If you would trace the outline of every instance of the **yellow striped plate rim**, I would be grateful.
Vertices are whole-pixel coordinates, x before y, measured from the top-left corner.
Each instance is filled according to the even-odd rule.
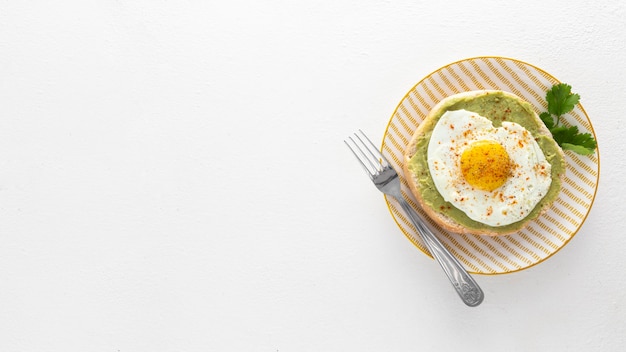
[[[525,269],[544,261],[568,243],[579,230],[588,215],[596,195],[599,178],[600,162],[598,149],[593,156],[582,156],[566,151],[567,169],[562,190],[550,210],[531,223],[524,229],[511,235],[496,237],[452,234],[442,229],[430,220],[430,224],[444,244],[473,274],[505,274]],[[512,92],[531,103],[539,114],[546,110],[545,94],[548,89],[560,81],[550,74],[534,65],[511,58],[492,56],[484,56],[465,59],[445,65],[423,78],[401,100],[391,117],[384,135],[381,150],[397,170],[402,170],[404,148],[418,125],[435,104],[447,96],[469,90],[494,89]],[[401,230],[410,241],[426,255],[430,255],[412,224],[406,219],[400,207],[393,198],[385,197],[392,216]],[[578,126],[580,131],[595,134],[591,123],[582,105],[578,104],[573,111],[562,118],[565,124]],[[415,209],[423,215],[408,187],[405,178],[401,176],[404,195]]]

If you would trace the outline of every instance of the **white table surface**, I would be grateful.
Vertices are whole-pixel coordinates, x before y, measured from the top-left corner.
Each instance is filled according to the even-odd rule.
[[[596,3],[584,0],[504,2],[426,1],[99,1],[1,1],[0,6],[0,351],[622,351],[626,334],[626,255],[625,156],[626,6],[624,2]],[[487,297],[477,309],[462,304],[437,264],[414,247],[397,228],[381,195],[368,181],[342,140],[359,127],[380,143],[392,112],[405,93],[424,76],[449,62],[481,55],[505,56],[532,63],[573,86],[594,126],[600,153],[600,183],[593,208],[579,232],[562,250],[538,266],[508,275],[476,276]]]

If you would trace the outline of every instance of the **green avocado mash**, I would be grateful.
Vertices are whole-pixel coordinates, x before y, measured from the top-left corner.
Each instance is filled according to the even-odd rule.
[[[426,205],[444,214],[469,229],[476,230],[485,230],[501,232],[512,232],[522,228],[527,220],[536,218],[545,204],[553,202],[557,197],[561,187],[561,181],[560,177],[565,171],[565,161],[556,143],[550,135],[542,134],[542,121],[535,118],[532,106],[528,103],[517,100],[500,91],[488,91],[478,96],[451,99],[435,113],[435,118],[424,122],[424,133],[417,142],[416,152],[409,161],[408,168],[418,179],[420,193]],[[503,121],[515,122],[527,129],[535,138],[546,158],[552,167],[552,182],[547,193],[525,219],[508,225],[497,227],[490,226],[470,219],[465,213],[444,200],[437,190],[431,177],[427,161],[427,149],[431,134],[439,118],[447,111],[459,110],[462,109],[471,111],[487,118],[493,122],[494,126],[499,127]]]

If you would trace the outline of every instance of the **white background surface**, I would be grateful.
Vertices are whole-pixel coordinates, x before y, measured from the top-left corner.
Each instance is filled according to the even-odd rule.
[[[623,1],[603,4],[580,1],[471,2],[433,1],[98,1],[0,1],[0,351],[613,351],[622,350],[626,334],[626,262],[624,123],[626,8]],[[487,296],[481,307],[467,308],[461,303],[437,264],[418,250],[399,232],[380,193],[371,185],[342,140],[359,127],[379,143],[396,104],[421,77],[452,61],[479,55],[500,55],[532,63],[575,87],[594,126],[600,149],[600,187],[591,213],[575,238],[554,256],[538,266],[514,274],[476,277]]]

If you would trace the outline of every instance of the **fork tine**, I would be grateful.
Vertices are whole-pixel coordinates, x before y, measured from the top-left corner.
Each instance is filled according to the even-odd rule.
[[[351,136],[347,138],[353,143],[354,147],[348,143],[345,139],[344,142],[349,148],[353,154],[357,159],[370,178],[371,180],[377,172],[376,168],[372,165],[371,161],[367,158],[361,149]],[[373,169],[370,169],[364,160],[368,161],[370,167],[373,167]]]
[[[355,137],[356,137],[359,143],[350,137],[353,142],[360,153],[374,171],[373,175],[382,171],[382,167],[380,162],[378,158],[369,150],[369,148],[363,141],[359,135],[355,133]]]
[[[367,144],[358,134],[354,133],[357,137],[366,148],[372,158],[376,160],[376,163],[380,165],[384,168],[390,167],[390,164],[383,154],[379,150],[367,136],[364,132],[359,129],[359,131],[362,136],[367,142]]]

